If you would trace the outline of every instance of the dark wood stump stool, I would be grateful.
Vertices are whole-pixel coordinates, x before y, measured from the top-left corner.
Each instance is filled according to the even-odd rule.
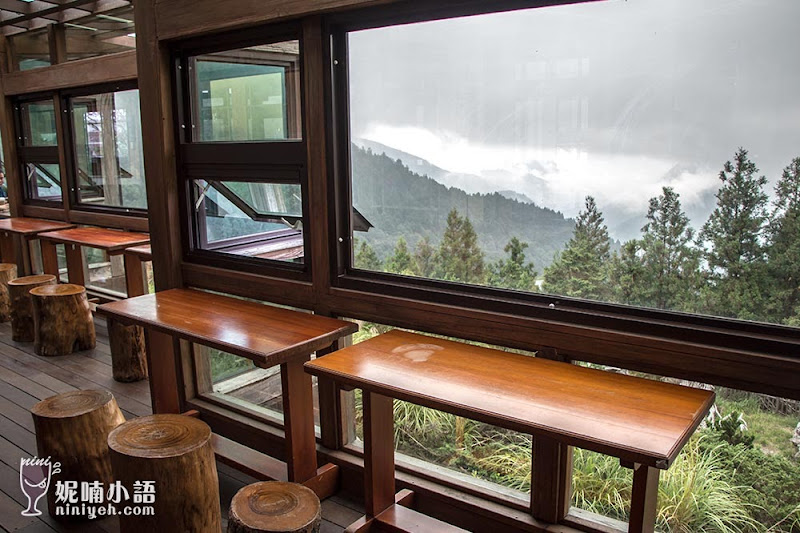
[[[210,427],[200,420],[185,415],[161,414],[133,419],[121,425],[109,434],[108,439],[113,475],[126,487],[131,487],[135,481],[146,480],[155,482],[154,514],[150,516],[120,516],[120,533],[137,533],[166,531],[204,533],[218,533],[221,529],[221,515],[219,501],[219,487]]]
[[[17,278],[8,282],[8,289],[11,307],[10,316],[11,320],[12,340],[19,342],[34,342],[35,333],[33,314],[30,290],[43,285],[55,285],[57,281],[55,275],[45,274]]]
[[[49,513],[56,518],[65,518],[55,514],[56,481],[63,481],[91,482],[96,481],[103,483],[106,490],[112,481],[112,473],[107,443],[107,437],[112,430],[124,422],[124,418],[111,392],[96,390],[78,390],[57,395],[38,402],[32,409],[37,445],[37,456],[41,458],[49,457],[61,463],[60,472],[52,474],[50,488],[47,493]]]
[[[16,264],[8,263],[0,263],[0,322],[5,322],[9,320],[11,307],[8,289],[8,282],[17,278],[17,268]]]
[[[229,512],[227,533],[318,533],[321,525],[321,507],[320,500],[314,492],[305,486],[295,483],[270,481],[256,483],[246,486],[239,490],[232,500]]]
[[[112,361],[112,373],[115,380],[121,382],[133,382],[148,378],[148,372],[146,360],[144,328],[135,325],[127,326],[109,317],[107,320]]]
[[[34,349],[38,355],[48,356],[67,355],[77,351],[92,349],[96,343],[96,335],[91,311],[84,286],[70,284],[60,284],[58,285],[44,285],[31,290],[35,334]]]

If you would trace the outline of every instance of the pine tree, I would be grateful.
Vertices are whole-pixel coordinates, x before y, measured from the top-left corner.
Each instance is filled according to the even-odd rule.
[[[585,210],[579,212],[572,238],[568,242],[565,249],[555,257],[552,265],[544,271],[544,288],[548,293],[590,299],[602,299],[607,297],[606,263],[609,259],[610,242],[607,227],[593,197],[587,196],[585,202]]]
[[[364,241],[356,241],[354,248],[358,248],[358,251],[355,256],[354,263],[355,268],[373,271],[382,271],[382,263],[373,249]]]
[[[749,158],[746,150],[741,148],[736,152],[734,163],[727,161],[719,175],[722,185],[717,193],[717,205],[701,231],[700,240],[704,247],[711,283],[708,287],[709,312],[717,315],[751,319],[763,318],[762,308],[766,290],[765,251],[763,240],[767,219],[768,196],[763,189],[767,179],[763,176],[757,176],[759,170]]]
[[[385,270],[388,272],[407,275],[413,275],[412,268],[412,258],[409,252],[406,241],[404,237],[400,237],[398,240],[394,249],[394,254],[385,262]]]
[[[774,209],[769,227],[768,269],[772,284],[768,306],[769,319],[774,322],[795,323],[800,316],[800,256],[800,157],[796,157],[784,170],[775,188]]]
[[[504,248],[505,252],[510,255],[508,259],[501,259],[489,266],[489,285],[497,287],[526,291],[536,291],[535,281],[537,274],[534,269],[533,263],[526,263],[524,250],[529,247],[528,243],[522,242],[514,236]]]
[[[615,302],[630,305],[646,305],[647,296],[644,292],[645,282],[645,271],[642,259],[643,254],[641,241],[634,239],[624,243],[619,251],[614,253],[607,266],[609,285],[609,299]]]
[[[642,229],[643,234],[640,243],[642,251],[641,258],[643,270],[641,291],[643,304],[662,309],[672,309],[688,311],[694,310],[694,301],[699,278],[700,256],[699,251],[693,246],[694,232],[689,225],[689,219],[682,209],[679,196],[671,187],[663,187],[661,195],[650,199],[646,225]]]
[[[432,277],[434,272],[435,251],[427,236],[418,241],[416,246],[413,259],[412,270],[415,275],[426,278]]]
[[[461,217],[455,208],[448,213],[447,224],[435,261],[434,277],[441,279],[466,283],[483,284],[485,277],[484,253],[477,244],[477,236],[470,220],[466,217]]]

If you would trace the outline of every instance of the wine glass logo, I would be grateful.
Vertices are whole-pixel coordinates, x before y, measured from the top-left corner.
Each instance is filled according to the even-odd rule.
[[[28,498],[28,507],[20,513],[24,516],[38,516],[42,514],[37,508],[38,502],[46,493],[49,487],[52,474],[56,473],[60,473],[60,462],[52,462],[50,457],[43,459],[34,457],[21,459],[20,468],[20,486],[23,493]]]

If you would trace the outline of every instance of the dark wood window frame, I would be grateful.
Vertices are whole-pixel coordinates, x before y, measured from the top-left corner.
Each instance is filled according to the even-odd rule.
[[[27,205],[56,208],[63,208],[63,191],[67,190],[68,185],[63,170],[59,168],[59,183],[62,192],[60,199],[46,200],[37,198],[31,189],[31,185],[27,177],[27,164],[52,164],[59,165],[59,154],[60,144],[64,141],[59,136],[56,125],[56,144],[45,146],[37,146],[24,143],[24,136],[26,129],[24,122],[30,119],[22,112],[22,107],[27,104],[51,102],[53,106],[54,117],[58,118],[57,98],[54,92],[32,94],[17,98],[14,103],[14,117],[18,160],[17,162],[23,187],[23,201]]]
[[[198,119],[192,99],[192,57],[235,50],[251,46],[295,40],[300,44],[300,65],[303,58],[303,41],[301,27],[296,24],[280,24],[234,32],[201,39],[190,39],[171,46],[172,53],[175,120],[176,126],[178,184],[182,224],[181,228],[184,260],[188,263],[300,281],[309,281],[311,277],[311,246],[308,227],[310,209],[308,196],[307,155],[307,142],[302,130],[304,102],[302,87],[304,74],[300,66],[299,78],[300,109],[291,108],[286,127],[300,139],[233,142],[196,141],[192,139]],[[211,249],[202,249],[201,217],[194,215],[192,184],[195,180],[215,179],[222,181],[244,181],[300,185],[304,228],[304,264],[219,253]],[[286,84],[293,84],[293,79],[287,79]]]
[[[131,90],[138,90],[138,84],[136,80],[127,81],[67,89],[59,91],[61,106],[60,112],[64,118],[63,139],[65,149],[66,169],[66,174],[68,186],[68,196],[71,210],[90,213],[118,215],[142,218],[147,218],[147,209],[118,206],[108,206],[92,204],[81,202],[78,187],[77,165],[75,151],[75,139],[74,124],[72,118],[72,99],[76,97]]]

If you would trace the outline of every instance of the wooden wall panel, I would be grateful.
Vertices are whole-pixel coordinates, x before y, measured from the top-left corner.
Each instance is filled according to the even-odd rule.
[[[55,90],[79,86],[85,86],[120,81],[137,79],[136,51],[132,51],[68,62],[56,65],[18,72],[12,72],[4,75],[5,92],[6,96]]]
[[[196,35],[298,17],[309,14],[317,14],[345,8],[362,7],[389,3],[393,0],[239,0],[235,2],[212,0],[157,0],[155,4],[158,38],[162,40]],[[139,35],[139,22],[137,18],[137,35]]]

